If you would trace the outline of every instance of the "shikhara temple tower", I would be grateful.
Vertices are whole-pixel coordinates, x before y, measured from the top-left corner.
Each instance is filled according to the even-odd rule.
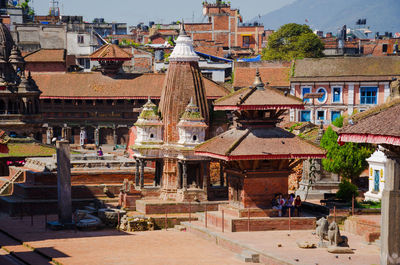
[[[255,212],[269,208],[271,201],[276,193],[288,194],[288,178],[294,166],[303,159],[325,157],[324,151],[315,145],[304,141],[289,132],[277,127],[282,115],[289,109],[304,109],[303,104],[301,100],[290,95],[285,95],[280,91],[264,85],[257,70],[257,75],[253,87],[241,89],[215,102],[214,110],[232,110],[234,117],[233,128],[196,147],[195,154],[219,160],[225,164],[225,171],[229,188],[229,199],[231,206],[240,211],[245,208],[253,208]]]
[[[154,183],[160,190],[160,198],[164,200],[172,200],[183,201],[190,199],[207,200],[207,191],[209,172],[209,163],[207,158],[194,155],[194,148],[199,144],[203,143],[206,137],[209,124],[209,113],[203,80],[198,63],[198,57],[193,48],[192,39],[186,34],[183,23],[179,35],[176,41],[176,46],[169,58],[170,62],[163,87],[159,108],[149,101],[144,107],[136,124],[137,136],[135,143],[132,149],[137,162],[136,186],[140,186],[145,194],[144,176],[143,169],[145,161],[156,161],[156,170]]]

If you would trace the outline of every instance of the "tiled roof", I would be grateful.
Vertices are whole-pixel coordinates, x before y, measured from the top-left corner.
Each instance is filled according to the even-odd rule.
[[[321,158],[325,157],[325,152],[317,146],[311,143],[304,141],[292,134],[280,128],[277,127],[273,128],[250,128],[242,130],[234,128],[211,139],[200,145],[195,148],[196,155],[202,155],[225,160],[247,160],[270,159],[290,159]]]
[[[66,50],[62,49],[42,49],[29,53],[24,56],[25,61],[29,63],[30,62],[61,62],[61,63],[65,62],[66,56]]]
[[[400,76],[400,57],[344,57],[342,58],[331,58],[309,59],[304,59],[295,61],[293,77],[291,77],[291,81],[316,81],[320,80],[329,81],[344,81],[349,80],[353,81],[376,80],[389,80],[394,76]]]
[[[358,114],[351,117],[351,122],[344,127],[339,131],[340,135],[341,141],[346,141],[350,140],[356,142],[366,142],[378,144],[391,143],[398,145],[400,144],[400,99],[380,105]]]
[[[34,73],[31,75],[42,92],[41,98],[48,98],[93,99],[97,98],[124,99],[146,99],[149,97],[158,99],[161,97],[161,93],[165,77],[165,74],[146,74],[128,75],[122,78],[118,78],[114,79],[97,72],[90,73]],[[205,78],[203,78],[207,96],[210,100],[222,97],[228,94],[227,89]]]
[[[132,58],[132,54],[122,49],[117,45],[113,44],[105,44],[97,50],[90,55],[91,60],[129,60]]]
[[[230,94],[216,101],[214,105],[214,110],[223,110],[246,109],[291,109],[289,108],[298,109],[303,109],[304,107],[302,100],[298,98],[291,95],[287,95],[285,96],[283,92],[277,89],[268,86],[262,90],[255,88],[244,88]]]
[[[265,82],[269,82],[270,86],[277,87],[289,87],[290,81],[289,83],[289,78],[290,64],[286,66],[273,64],[272,63],[269,65],[261,66],[257,65],[251,66],[241,66],[239,65],[235,67],[234,76],[234,81],[233,86],[236,88],[240,88],[247,87],[251,86],[254,80],[254,75],[255,77],[257,67],[258,67],[261,77]]]

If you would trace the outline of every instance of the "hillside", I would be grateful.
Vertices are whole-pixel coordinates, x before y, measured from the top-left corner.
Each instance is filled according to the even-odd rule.
[[[329,31],[336,34],[338,28],[346,24],[348,27],[355,28],[355,23],[358,18],[367,18],[367,24],[373,32],[380,32],[381,34],[385,32],[400,32],[400,19],[397,17],[400,10],[400,1],[398,0],[316,0],[295,0],[297,1],[265,15],[252,19],[252,21],[258,21],[264,23],[265,29],[277,29],[282,25],[291,22],[310,25],[312,29],[322,30],[325,32]]]

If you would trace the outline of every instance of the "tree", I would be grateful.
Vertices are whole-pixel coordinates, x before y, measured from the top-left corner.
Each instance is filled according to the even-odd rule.
[[[375,150],[372,146],[368,145],[352,143],[346,143],[341,146],[337,143],[338,136],[336,132],[330,127],[328,127],[321,140],[321,145],[327,152],[326,159],[323,159],[322,163],[325,170],[335,173],[350,180],[356,180],[364,169],[366,168],[368,164],[366,160]]]
[[[294,23],[290,23],[282,26],[275,32],[270,35],[268,39],[268,46],[263,50],[262,55],[263,60],[291,60],[295,58],[317,58],[323,56],[324,45],[320,39],[312,31],[307,25],[302,25]]]

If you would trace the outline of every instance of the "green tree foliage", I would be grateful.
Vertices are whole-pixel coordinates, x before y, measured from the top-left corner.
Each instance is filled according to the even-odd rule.
[[[20,6],[25,10],[26,14],[27,14],[31,16],[33,16],[35,13],[34,9],[29,5],[30,0],[26,0],[22,2],[21,1]]]
[[[321,40],[312,31],[307,25],[302,25],[294,23],[290,23],[282,26],[275,32],[268,37],[268,46],[263,51],[262,56],[263,60],[291,60],[295,58],[315,58],[322,57],[324,46]]]
[[[341,176],[351,180],[356,180],[364,169],[368,166],[366,159],[373,153],[375,149],[369,145],[358,144],[354,143],[346,143],[341,146],[337,143],[338,136],[336,132],[330,127],[328,127],[321,140],[321,145],[327,152],[327,158],[322,161],[323,166],[325,170],[338,174]]]
[[[335,119],[332,123],[333,125],[339,128],[343,127],[344,116],[341,115],[341,116]]]
[[[347,180],[345,179],[343,179],[339,185],[339,189],[335,196],[339,199],[341,199],[347,201],[351,201],[354,195],[354,197],[357,197],[358,195],[358,187]]]

